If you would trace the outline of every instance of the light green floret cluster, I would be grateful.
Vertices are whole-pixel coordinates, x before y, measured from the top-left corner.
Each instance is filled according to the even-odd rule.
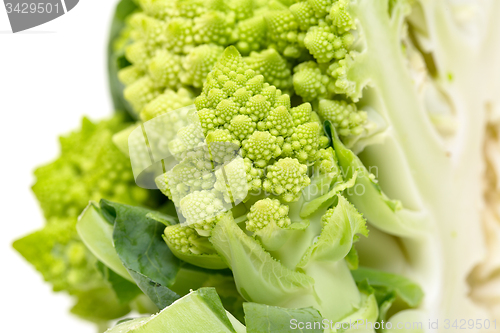
[[[169,144],[170,150],[179,162],[174,168],[157,178],[158,187],[173,200],[186,219],[188,224],[203,225],[196,230],[205,230],[216,221],[212,218],[226,208],[222,203],[237,205],[246,199],[248,194],[266,191],[288,202],[296,200],[301,190],[309,184],[307,164],[312,164],[319,158],[320,150],[328,144],[328,138],[324,134],[310,105],[302,105],[294,108],[295,120],[291,113],[289,96],[264,81],[263,77],[249,67],[235,48],[228,48],[207,78],[203,91],[195,102],[197,109],[197,120],[178,130],[176,137]],[[207,201],[221,203],[213,206],[215,211],[209,212],[202,208]],[[297,119],[301,124],[294,128]],[[234,159],[237,153],[242,157]]]
[[[263,187],[267,192],[271,193],[279,198],[284,202],[290,202],[297,201],[300,196],[301,190],[310,184],[310,180],[307,174],[308,169],[307,165],[301,164],[297,159],[289,158],[287,157],[279,160],[267,168],[266,178],[263,184]]]
[[[267,198],[258,201],[251,207],[249,212],[247,215],[248,220],[246,223],[247,230],[254,232],[264,229],[271,224],[275,224],[277,227],[284,228],[290,225],[291,222],[288,216],[289,207],[285,205],[282,205],[279,200]]]
[[[130,125],[124,121],[123,115],[117,115],[110,119],[95,124],[85,117],[82,122],[81,130],[60,138],[61,156],[55,161],[35,170],[36,182],[33,186],[33,190],[39,202],[46,217],[63,217],[76,218],[87,204],[89,200],[98,200],[103,197],[112,200],[125,203],[145,202],[149,195],[146,190],[136,187],[130,167],[130,161],[115,146],[112,140],[113,135]]]
[[[186,219],[187,224],[203,223],[203,221],[210,220],[221,213],[224,209],[223,201],[218,192],[214,191],[205,190],[201,191],[195,191],[188,194],[180,200],[180,207],[183,215]]]
[[[315,160],[319,149],[325,147],[328,143],[328,139],[322,134],[318,116],[312,111],[311,106],[307,103],[291,108],[290,96],[265,81],[264,77],[249,67],[236,50],[230,48],[225,51],[224,56],[215,66],[213,71],[208,75],[203,91],[195,100],[201,127],[208,139],[215,132],[224,129],[230,134],[224,141],[241,145],[241,155],[248,158],[254,162],[256,167],[264,168],[274,159],[281,157],[293,157],[306,164]]]
[[[288,215],[289,211],[289,207],[281,203],[276,199],[267,198],[257,201],[251,208],[247,215],[246,229],[254,234],[255,237],[262,243],[263,247],[270,251],[279,249],[283,244],[286,239],[286,233],[289,229],[291,225],[291,221]]]
[[[221,1],[181,0],[139,0],[138,4],[141,10],[128,17],[126,32],[131,39],[125,49],[125,57],[132,64],[120,71],[119,78],[126,87],[124,92],[125,98],[129,101],[136,113],[140,113],[147,104],[167,89],[177,90],[184,87],[195,91],[202,87],[205,77],[221,54],[224,46],[236,43],[241,51],[248,54],[252,51],[261,51],[266,45],[266,26],[258,11],[264,5],[257,1],[225,0]]]
[[[358,311],[375,320],[378,307],[372,294],[358,289],[349,271],[347,257],[358,234],[366,234],[365,221],[352,205],[341,195],[344,190],[355,185],[356,173],[345,180],[340,171],[335,151],[330,147],[319,117],[308,102],[291,108],[290,97],[269,83],[253,69],[234,47],[228,47],[207,77],[203,90],[195,102],[199,118],[185,128],[196,126],[206,141],[186,146],[192,151],[175,155],[179,160],[179,164],[159,178],[158,182],[175,202],[179,215],[185,219],[181,224],[167,227],[163,237],[174,254],[184,261],[204,268],[219,269],[228,267],[232,270],[238,291],[248,301],[289,308],[311,306],[319,310],[326,319],[341,319]],[[203,151],[204,163],[193,161],[193,152]],[[343,282],[331,285],[331,279]],[[182,137],[182,128],[177,134]]]
[[[292,76],[290,63],[273,48],[269,48],[261,52],[252,52],[249,57],[245,57],[245,61],[251,69],[264,76],[267,82],[287,92],[292,86]]]
[[[273,1],[269,2],[228,0],[203,2],[196,0],[190,1],[144,0],[138,2],[142,11],[134,14],[129,18],[126,32],[132,40],[124,51],[131,65],[119,71],[119,77],[125,86],[124,95],[143,122],[172,110],[166,104],[186,106],[192,101],[191,93],[197,95],[209,72],[221,55],[224,46],[233,45],[243,54],[247,67],[263,77],[256,77],[243,88],[241,84],[244,74],[238,78],[228,78],[209,93],[212,106],[199,99],[197,103],[198,109],[209,108],[213,110],[198,113],[205,133],[221,126],[234,131],[234,139],[241,142],[248,132],[270,130],[262,121],[272,109],[281,103],[289,108],[290,104],[286,97],[278,96],[265,101],[251,90],[265,82],[292,96],[297,95],[305,102],[310,102],[317,108],[320,99],[342,98],[347,100],[360,93],[356,85],[347,76],[353,60],[350,54],[356,42],[356,25],[350,14],[351,2],[346,0],[326,1],[307,0],[292,4],[285,1]],[[344,115],[350,122],[349,128],[357,128],[352,134],[369,125],[367,119],[356,115]],[[323,120],[331,120],[335,127],[343,122],[321,116]],[[260,92],[261,96],[274,95],[271,89]],[[340,135],[345,136],[345,127],[338,127]],[[248,116],[252,121],[242,117],[234,119],[234,115]],[[274,131],[273,136],[285,136]],[[350,108],[344,108],[343,113],[350,112]],[[233,99],[229,102],[226,97],[231,95]],[[283,126],[288,126],[286,122],[281,122]],[[217,103],[226,100],[222,105]]]
[[[181,69],[177,89],[188,88],[197,96],[194,102],[196,110],[168,146],[178,164],[157,178],[157,184],[172,200],[179,216],[180,225],[168,226],[164,234],[165,242],[179,259],[196,266],[211,269],[231,269],[238,292],[246,301],[289,309],[308,307],[318,310],[322,317],[334,322],[355,320],[372,321],[385,317],[385,311],[394,299],[377,302],[376,294],[366,281],[352,277],[359,262],[353,244],[368,232],[362,212],[375,226],[396,226],[406,230],[405,217],[408,212],[400,202],[388,199],[377,182],[347,145],[365,139],[378,105],[372,101],[385,96],[375,96],[379,91],[368,91],[366,99],[357,104],[365,87],[382,80],[384,75],[368,64],[371,60],[367,55],[373,48],[383,53],[384,47],[367,43],[366,36],[370,31],[360,23],[369,19],[357,14],[380,15],[395,30],[398,17],[381,2],[337,0],[307,0],[303,1],[272,1],[265,5],[240,4],[242,8],[215,6],[226,1],[207,2],[193,11],[181,11],[194,23],[182,32],[194,34],[189,51],[181,44],[168,48],[177,39],[189,40],[181,33],[168,37],[164,43],[175,58],[211,42],[219,50],[206,77],[196,81],[201,91],[188,87]],[[196,38],[196,25],[209,19],[219,24],[214,34]],[[230,34],[226,34],[224,15],[241,20]],[[377,13],[361,10],[361,4],[376,9]],[[172,8],[180,7],[180,2],[170,1]],[[148,84],[152,87],[156,84],[149,74]],[[261,35],[249,37],[252,31],[261,31]],[[136,72],[129,70],[129,77],[137,77]],[[156,77],[168,78],[170,74],[166,73]],[[203,71],[210,67],[205,62]],[[249,40],[236,40],[242,36]]]
[[[126,87],[124,91],[125,97],[142,120],[151,120],[151,112],[143,109],[159,109],[156,99],[165,100],[164,93],[184,88],[196,94],[203,86],[205,78],[222,53],[223,47],[233,44],[245,58],[245,62],[254,72],[263,76],[263,80],[256,78],[254,84],[264,81],[291,95],[298,95],[306,102],[317,103],[320,98],[332,98],[334,94],[344,93],[349,97],[353,88],[343,71],[348,67],[347,59],[356,39],[353,33],[356,27],[350,13],[350,1],[345,0],[327,1],[310,0],[293,3],[285,1],[233,0],[209,1],[193,0],[189,1],[175,0],[142,0],[137,2],[142,10],[128,17],[128,25],[124,32],[131,39],[125,48],[126,59],[132,64],[119,71],[119,78]],[[239,91],[234,96],[234,103],[248,102],[248,115],[257,123],[256,116],[251,116],[252,108],[256,107],[264,112],[258,100],[248,100],[247,91]],[[225,94],[233,94],[239,88],[238,81],[231,78],[230,82],[211,93],[223,100]],[[229,122],[206,113],[212,120],[229,126]],[[178,102],[169,92],[169,99]],[[206,130],[212,129],[208,123]]]
[[[170,111],[176,110],[188,105],[192,104],[194,98],[192,94],[187,90],[181,87],[177,92],[170,89],[165,90],[163,94],[160,95],[154,99],[144,107],[140,115],[141,120],[147,121],[164,114]],[[170,123],[175,122],[175,120],[171,119]]]
[[[348,103],[342,99],[341,101],[324,99],[319,101],[318,113],[323,119],[330,120],[341,136],[360,136],[365,130],[364,125],[367,121],[367,113],[364,111],[358,111],[356,105],[353,103]]]
[[[130,168],[130,161],[113,145],[112,136],[130,124],[124,121],[123,115],[117,115],[113,118],[96,123],[84,118],[80,130],[60,138],[61,154],[57,160],[35,170],[36,182],[33,187],[33,191],[39,202],[47,222],[42,229],[15,241],[13,246],[22,255],[43,275],[44,279],[52,284],[54,291],[65,291],[79,299],[72,312],[91,321],[102,322],[123,316],[130,311],[129,301],[122,304],[96,268],[97,259],[87,249],[78,236],[76,226],[78,216],[90,200],[99,200],[103,198],[132,205],[155,205],[158,200],[153,197],[151,192],[136,186]],[[92,300],[103,303],[103,307],[87,308],[84,303]]]

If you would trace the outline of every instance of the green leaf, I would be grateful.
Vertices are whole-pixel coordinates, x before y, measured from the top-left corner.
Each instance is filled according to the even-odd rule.
[[[141,290],[148,295],[158,307],[162,308],[170,304],[180,296],[169,288],[175,283],[181,263],[172,253],[162,237],[165,226],[161,223],[148,217],[150,210],[107,201],[101,199],[101,209],[107,217],[113,220],[114,224],[113,238],[116,251],[119,257]]]
[[[357,283],[366,280],[373,288],[382,287],[387,288],[388,291],[393,291],[407,304],[411,307],[415,307],[419,305],[423,298],[424,294],[419,285],[408,279],[402,276],[367,268],[361,267],[356,270],[352,271],[353,277]]]
[[[114,216],[114,228],[113,235],[114,245],[119,257],[127,269],[132,270],[146,276],[150,279],[167,287],[172,285],[175,281],[176,276],[179,269],[180,262],[172,253],[161,237],[165,228],[163,224],[152,219],[146,216],[152,211],[147,209],[112,202],[105,200],[101,200],[100,204],[103,212],[107,212],[106,216]]]
[[[212,333],[231,333],[244,332],[244,326],[229,315],[225,311],[219,298],[214,288],[202,288],[183,297],[164,309],[157,315],[147,318],[141,318],[125,322],[107,331],[107,333],[117,333],[136,332],[147,333],[170,332],[197,333],[201,332]]]
[[[146,276],[131,269],[129,269],[130,274],[134,279],[139,287],[153,302],[160,309],[162,309],[173,303],[176,300],[180,298],[180,296],[165,286],[152,280]]]
[[[82,216],[81,228],[87,239],[91,238],[90,247],[94,249],[100,258],[107,258],[102,262],[110,267],[118,262],[130,280],[135,282],[142,291],[161,309],[191,290],[206,286],[214,286],[224,276],[230,280],[226,280],[225,286],[234,285],[230,272],[220,271],[215,272],[186,264],[174,257],[162,239],[163,224],[148,217],[157,214],[146,209],[102,201],[102,210],[91,204]],[[241,311],[242,300],[235,288],[230,297],[224,299],[231,308]],[[113,229],[112,225],[116,222],[116,226],[121,225],[118,236],[122,239],[114,242],[120,245],[115,248],[112,240]],[[126,261],[122,262],[119,256],[124,256]],[[128,232],[132,233],[130,237],[126,236]],[[106,222],[103,216],[108,217]],[[222,289],[220,285],[216,290]]]
[[[166,227],[180,223],[177,217],[172,216],[158,212],[150,212],[145,216],[151,219],[161,223],[165,225]]]
[[[133,281],[118,255],[113,244],[113,226],[101,215],[101,211],[94,203],[90,203],[79,218],[77,224],[76,228],[80,237],[89,250],[102,262],[116,273],[130,281]]]
[[[110,269],[104,264],[99,261],[96,264],[97,269],[102,275],[105,280],[109,283],[116,295],[120,303],[128,303],[135,299],[141,292],[137,285],[125,279]]]
[[[127,62],[123,54],[124,54],[123,50],[117,49],[115,45],[120,36],[121,33],[126,24],[126,18],[137,9],[137,6],[133,0],[121,0],[116,7],[109,34],[107,55],[108,61],[108,76],[109,86],[112,97],[115,110],[127,111],[130,115],[134,115],[130,106],[123,96],[123,91],[124,87],[118,78],[118,71],[122,68],[127,66]]]
[[[229,330],[234,331],[231,322],[227,317],[226,312],[218,295],[215,288],[201,288],[197,290],[197,294],[204,300],[207,305],[212,311],[212,313],[216,315],[221,321]]]
[[[278,307],[255,303],[244,303],[245,320],[247,328],[247,333],[287,333],[293,331],[305,333],[317,333],[324,332],[322,322],[323,319],[319,311],[313,308],[309,308],[291,309]],[[311,323],[303,329],[293,328],[298,322],[306,324]],[[316,322],[316,327],[313,326]]]

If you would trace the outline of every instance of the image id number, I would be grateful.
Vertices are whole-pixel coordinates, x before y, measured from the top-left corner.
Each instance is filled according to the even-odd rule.
[[[483,320],[479,319],[473,320],[474,319],[464,320],[466,319],[456,320],[452,321],[448,319],[444,320],[445,327],[443,328],[447,329],[472,330],[472,329],[476,330],[483,329],[495,329],[496,331],[497,325],[496,320],[491,321],[487,319]]]
[[[17,3],[15,6],[11,3],[7,3],[5,4],[8,14],[15,13],[23,14],[34,13],[53,13],[51,12],[59,13],[59,5],[58,3],[54,5],[51,3]]]

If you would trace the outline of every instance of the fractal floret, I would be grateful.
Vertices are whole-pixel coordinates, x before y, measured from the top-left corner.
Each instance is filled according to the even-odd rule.
[[[138,122],[124,125],[118,119],[95,125],[85,120],[82,132],[62,140],[63,156],[51,165],[37,169],[34,190],[48,220],[46,228],[16,242],[14,246],[39,269],[57,290],[67,290],[81,299],[74,312],[98,322],[124,315],[132,308],[156,315],[125,321],[110,329],[107,333],[162,332],[272,333],[293,331],[334,333],[447,332],[440,324],[451,318],[475,318],[472,331],[482,333],[499,321],[500,233],[499,221],[500,73],[500,1],[360,0],[120,0],[113,24],[110,48],[110,83],[115,106]],[[438,330],[426,324],[439,321]]]
[[[131,303],[138,295],[137,289],[132,283],[127,284],[131,290],[128,295],[116,294],[106,280],[109,274],[104,266],[99,266],[96,258],[86,247],[77,233],[76,226],[78,216],[87,205],[89,200],[99,200],[103,198],[127,204],[157,206],[160,201],[153,193],[136,186],[130,167],[130,160],[122,154],[112,141],[113,135],[131,124],[121,115],[117,115],[110,119],[95,124],[85,117],[80,130],[60,138],[61,156],[53,162],[39,168],[34,172],[37,180],[32,188],[40,204],[47,221],[42,229],[16,241],[13,247],[18,251],[39,270],[45,279],[52,284],[54,291],[65,291],[76,297],[77,301],[71,311],[86,319],[100,323],[123,316],[131,310]],[[96,308],[94,301],[100,304]]]
[[[331,142],[318,115],[307,102],[292,107],[290,96],[268,82],[264,76],[257,73],[235,47],[230,46],[223,53],[206,78],[202,91],[195,101],[196,110],[189,124],[178,130],[177,138],[172,140],[178,165],[156,178],[158,185],[173,201],[180,223],[167,226],[163,237],[173,254],[182,260],[193,265],[214,270],[230,267],[238,291],[246,301],[286,308],[311,307],[318,310],[325,319],[340,320],[356,314],[375,321],[378,316],[378,307],[375,295],[367,285],[357,285],[349,269],[356,268],[357,257],[351,245],[360,237],[368,234],[365,221],[361,214],[346,198],[344,192],[353,189],[358,177],[372,178],[357,159],[338,154],[349,149],[342,146],[332,125],[328,130],[338,148],[328,148]],[[323,109],[323,115],[335,118],[337,127],[349,129],[350,124],[337,120],[346,114],[335,115],[335,110],[328,112]],[[338,160],[351,162],[353,170],[350,174],[342,174]],[[197,140],[179,146],[176,142],[184,137],[186,130]],[[346,109],[357,115],[358,110],[350,110],[348,105],[339,101],[337,109]],[[380,193],[375,192],[367,201],[383,197]],[[331,285],[331,279],[338,281],[338,285]]]

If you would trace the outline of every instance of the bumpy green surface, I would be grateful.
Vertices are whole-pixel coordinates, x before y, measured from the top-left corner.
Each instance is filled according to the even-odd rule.
[[[164,192],[171,198],[187,224],[192,226],[200,236],[209,236],[212,229],[219,221],[220,214],[236,205],[242,206],[253,194],[266,193],[286,203],[297,201],[302,190],[310,184],[307,165],[312,165],[324,155],[324,148],[328,141],[309,102],[291,109],[290,96],[264,81],[264,77],[255,71],[234,47],[228,47],[208,76],[201,93],[195,100],[197,110],[195,122],[179,130],[171,148],[185,150],[175,154],[179,164],[158,178],[157,182]],[[279,220],[288,221],[284,227],[290,222],[286,210]],[[196,141],[181,139],[187,131]],[[280,203],[275,199],[271,203]],[[236,151],[241,155],[236,158]]]
[[[124,95],[141,120],[149,120],[152,116],[168,112],[172,107],[165,106],[165,100],[177,106],[183,106],[190,100],[173,97],[172,93],[185,88],[196,96],[202,87],[207,75],[220,57],[225,46],[234,45],[243,56],[249,68],[263,76],[263,80],[291,96],[298,95],[305,102],[317,103],[321,98],[331,98],[336,94],[353,95],[355,87],[344,77],[349,65],[347,58],[355,39],[352,33],[356,26],[349,11],[349,1],[319,1],[311,0],[294,3],[290,1],[232,0],[208,1],[154,0],[140,0],[138,11],[129,16],[119,44],[131,66],[125,66],[117,75],[125,86]],[[229,120],[220,118],[220,110],[216,109],[218,102],[224,99],[224,95],[232,95],[235,104],[248,103],[247,111],[241,113],[250,117],[255,125],[241,118],[236,120],[232,128],[242,126],[242,131],[247,132],[254,129],[267,130],[265,124],[258,126],[259,118],[265,117],[270,110],[262,106],[263,101],[252,97],[247,90],[238,90],[238,81],[231,80],[212,92],[216,104],[210,105],[200,102],[196,105],[201,109],[211,106],[216,112],[201,111],[200,117],[211,121],[204,124],[204,130],[209,131],[223,123],[229,128]],[[220,105],[225,115],[231,105]],[[254,114],[255,107],[263,113]],[[280,101],[289,106],[286,99]],[[236,135],[236,140],[243,140]]]
[[[266,227],[270,224],[275,224],[279,227],[284,228],[289,226],[291,222],[288,213],[289,209],[287,205],[282,205],[279,200],[267,198],[259,201],[254,204],[251,208],[249,213],[247,214],[248,220],[246,223],[246,229],[253,232],[262,229]]]
[[[113,144],[111,136],[129,125],[122,115],[116,115],[112,118],[95,124],[84,117],[80,130],[60,138],[61,154],[57,160],[35,170],[36,181],[33,190],[40,204],[47,221],[44,228],[16,241],[13,246],[42,274],[45,280],[52,284],[54,291],[66,291],[80,299],[74,309],[76,314],[93,321],[105,321],[125,315],[130,309],[128,304],[120,304],[113,292],[96,269],[96,260],[86,248],[79,238],[75,227],[78,216],[90,200],[99,200],[103,198],[136,205],[154,205],[158,202],[149,191],[140,188],[135,184],[130,167],[130,161]],[[101,308],[83,305],[92,299],[98,299],[106,305]],[[98,295],[107,295],[104,299]]]

